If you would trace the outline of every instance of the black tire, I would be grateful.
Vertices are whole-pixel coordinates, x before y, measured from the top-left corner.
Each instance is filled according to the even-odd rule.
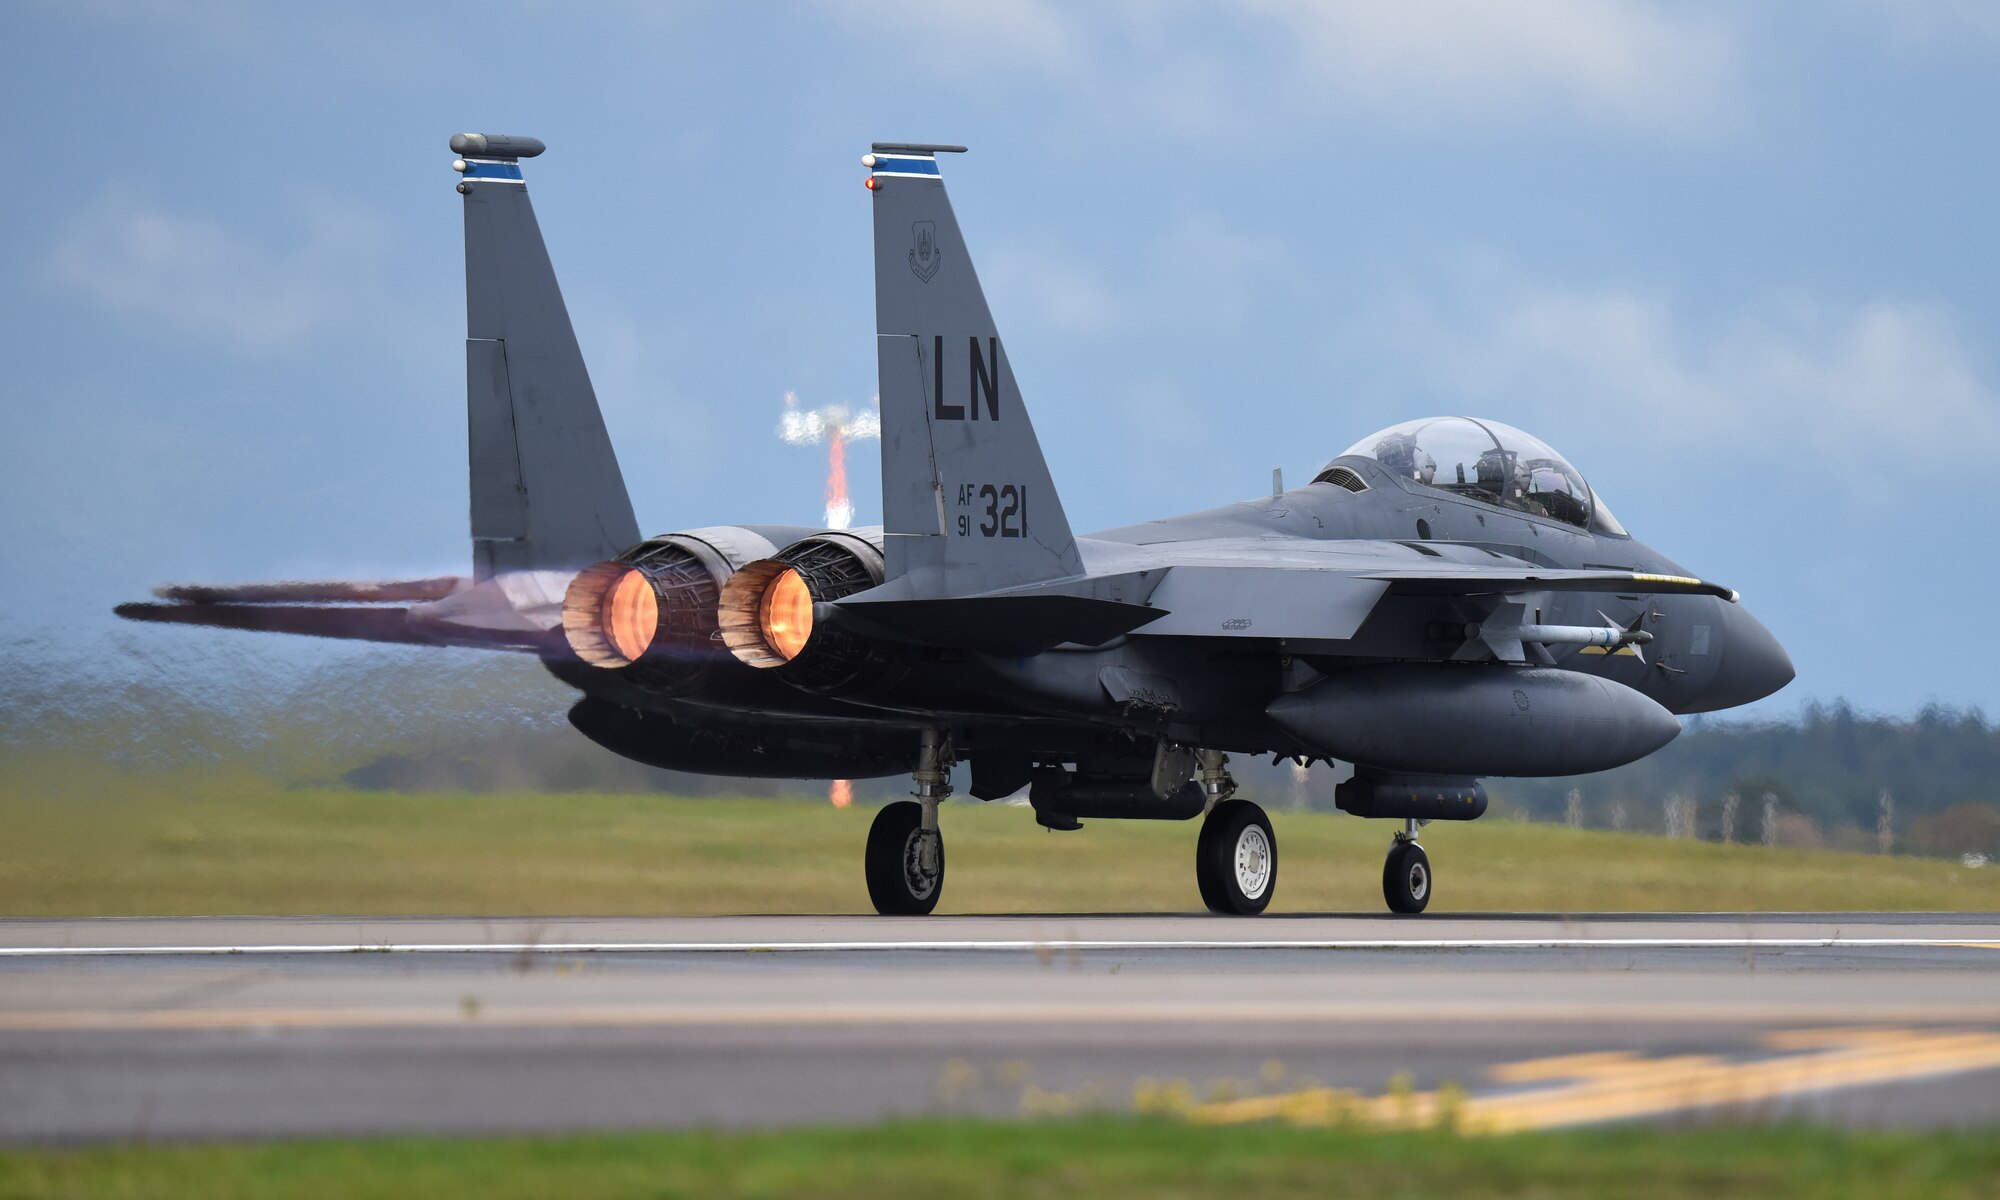
[[[1216,805],[1205,818],[1197,843],[1196,880],[1206,907],[1217,914],[1252,916],[1265,911],[1276,889],[1278,862],[1275,834],[1265,813],[1254,803],[1232,798]],[[1241,857],[1244,869],[1238,870]]]
[[[880,809],[869,830],[865,854],[865,875],[870,899],[880,915],[928,915],[935,910],[943,889],[945,858],[941,832],[937,836],[937,870],[935,876],[925,876],[918,868],[919,839],[923,834],[921,805],[914,801],[897,801]]]
[[[1426,851],[1416,842],[1398,840],[1392,847],[1385,863],[1383,880],[1384,894],[1389,908],[1396,913],[1417,914],[1424,911],[1431,897],[1433,878]]]

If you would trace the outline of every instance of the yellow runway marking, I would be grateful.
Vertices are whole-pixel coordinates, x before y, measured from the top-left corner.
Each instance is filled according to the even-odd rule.
[[[1767,1037],[1771,1049],[1792,1052],[1741,1062],[1706,1055],[1648,1058],[1622,1051],[1570,1055],[1495,1066],[1486,1074],[1499,1085],[1556,1085],[1468,1096],[1452,1088],[1433,1092],[1396,1091],[1374,1098],[1342,1089],[1318,1088],[1192,1107],[1187,1116],[1203,1124],[1279,1120],[1301,1125],[1359,1124],[1392,1127],[1455,1127],[1470,1133],[1502,1133],[1622,1120],[1714,1107],[1735,1108],[1818,1092],[2000,1068],[2000,1034],[1985,1030],[1846,1029],[1797,1030]]]

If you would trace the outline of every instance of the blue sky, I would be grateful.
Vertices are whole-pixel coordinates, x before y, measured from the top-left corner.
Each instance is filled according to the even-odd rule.
[[[1972,2],[1329,4],[234,5],[66,2],[0,8],[0,71],[10,180],[1,227],[0,534],[7,546],[1,638],[68,656],[130,651],[106,609],[157,584],[465,569],[461,237],[446,137],[461,128],[539,135],[552,149],[528,166],[531,187],[642,521],[649,531],[742,520],[815,520],[824,458],[775,437],[785,391],[806,404],[865,404],[874,390],[868,204],[857,159],[873,139],[960,141],[974,152],[947,164],[955,200],[1074,526],[1100,528],[1261,494],[1275,466],[1297,483],[1362,434],[1413,415],[1468,411],[1528,428],[1567,453],[1636,533],[1693,569],[1736,587],[1793,652],[1801,678],[1764,711],[1844,694],[1866,708],[1905,712],[1930,698],[2000,711],[2000,676],[1982,612],[1996,588],[1993,480],[2000,475],[2000,305],[1993,226],[2000,217],[2000,9]],[[852,457],[859,521],[879,516],[873,453]]]

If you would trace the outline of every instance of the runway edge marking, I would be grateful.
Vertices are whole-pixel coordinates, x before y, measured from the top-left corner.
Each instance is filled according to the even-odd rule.
[[[474,1014],[455,1004],[379,1009],[334,1009],[0,1010],[0,1034],[80,1032],[243,1031],[262,1033],[298,1029],[451,1029],[566,1028],[879,1026],[1032,1025],[1096,1023],[1174,1025],[1223,1021],[1320,1024],[1464,1022],[1485,1019],[1564,1024],[1710,1021],[1833,1025],[1948,1022],[1988,1024],[2000,1020],[2000,1005],[1849,1005],[1818,1013],[1796,1003],[1773,1005],[1735,1003],[1620,1006],[1613,1012],[1589,1005],[1516,1005],[1497,1009],[1488,1003],[1415,1007],[1374,1003],[1162,1003],[1039,1003],[959,1005],[943,1009],[916,1003],[755,1006],[511,1007],[483,1006]]]

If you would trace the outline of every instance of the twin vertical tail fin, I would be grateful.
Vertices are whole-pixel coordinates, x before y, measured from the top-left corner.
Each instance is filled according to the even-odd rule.
[[[983,592],[1074,576],[1083,572],[1078,550],[944,187],[936,155],[964,147],[877,143],[865,159],[873,202],[886,576],[913,596],[941,597]]]
[[[614,556],[640,540],[631,504],[523,179],[519,160],[541,154],[545,146],[534,138],[464,134],[451,138],[463,197],[468,327],[467,368],[472,533],[475,579],[516,571],[578,568]]]

